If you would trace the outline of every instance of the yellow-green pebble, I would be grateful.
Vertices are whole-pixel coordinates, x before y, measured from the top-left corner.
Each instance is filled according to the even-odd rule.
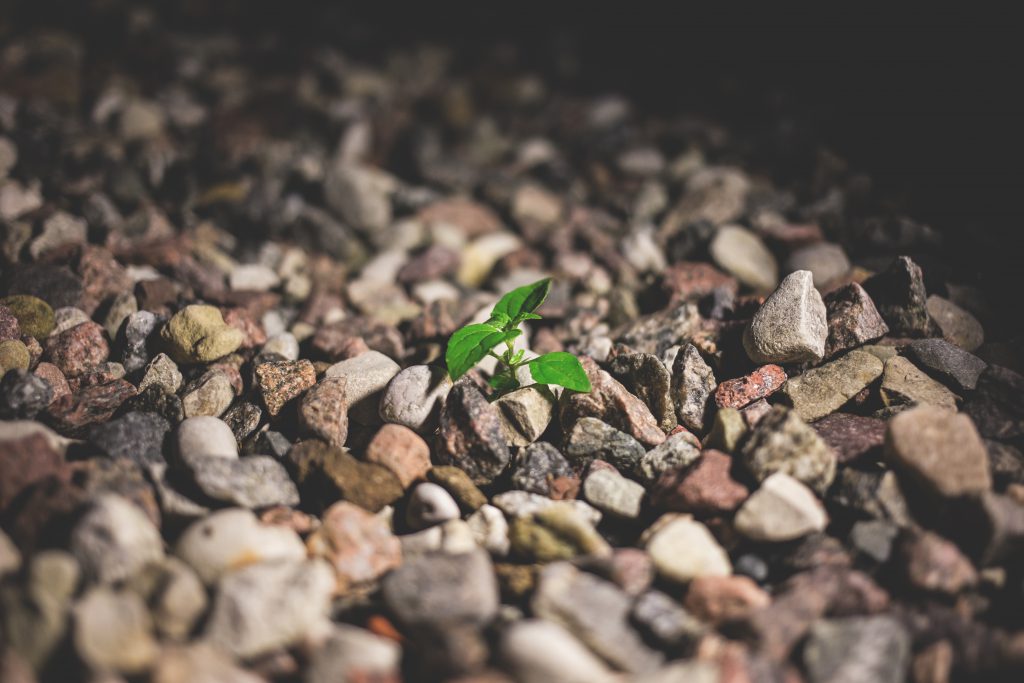
[[[6,374],[9,370],[18,369],[28,369],[31,361],[29,352],[25,344],[17,340],[7,340],[0,343],[0,376]]]
[[[241,331],[226,324],[219,310],[215,307],[207,305],[190,305],[175,314],[161,332],[161,337],[165,343],[168,353],[177,363],[188,363],[209,362],[222,358],[238,349],[245,337]]]
[[[0,300],[0,304],[6,306],[18,320],[22,332],[39,340],[45,339],[55,327],[55,319],[54,312],[51,306],[41,299],[30,295],[11,295]]]

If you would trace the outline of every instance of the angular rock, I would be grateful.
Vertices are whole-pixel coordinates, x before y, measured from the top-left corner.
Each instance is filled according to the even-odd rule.
[[[882,337],[888,333],[889,329],[871,298],[861,285],[853,282],[827,294],[824,299],[826,308],[828,335],[825,346],[825,357],[829,358],[845,351],[858,347]]]
[[[959,550],[955,544],[930,531],[907,531],[897,544],[901,562],[899,566],[903,569],[910,584],[921,590],[955,595],[967,588],[974,586],[978,580],[978,575],[972,564]]]
[[[883,373],[883,362],[871,354],[855,350],[836,360],[806,371],[798,377],[789,378],[780,391],[800,418],[809,422],[817,420],[837,410],[878,378]]]
[[[254,455],[238,459],[227,458],[216,455],[189,457],[187,466],[199,490],[209,498],[227,504],[256,509],[280,505],[297,506],[300,500],[298,491],[282,464],[270,456]]]
[[[648,353],[629,353],[616,356],[610,364],[611,374],[631,392],[645,403],[661,429],[666,433],[674,429],[677,424],[676,410],[671,389],[672,378],[664,363],[657,357]]]
[[[926,309],[928,314],[939,329],[945,340],[968,352],[973,352],[984,343],[984,331],[977,319],[967,311],[948,300],[932,294],[926,301]]]
[[[326,510],[322,516],[323,523],[307,540],[306,544],[311,556],[324,558],[331,564],[336,574],[338,592],[343,594],[354,588],[373,581],[400,564],[402,560],[401,545],[397,537],[393,535],[387,523],[379,517],[352,503],[340,501]]]
[[[911,639],[904,627],[891,616],[872,616],[822,620],[812,626],[803,653],[803,658],[810,683],[857,683],[863,681],[882,683],[901,683],[906,680],[911,654]]]
[[[886,424],[884,420],[845,413],[834,413],[815,422],[812,426],[825,443],[836,452],[839,464],[845,464],[860,459],[869,454],[879,453],[884,442]]]
[[[690,613],[702,620],[714,624],[739,621],[755,610],[766,607],[771,604],[771,596],[747,576],[733,576],[721,577],[705,576],[693,580],[687,589],[684,606]]]
[[[763,481],[761,485],[744,503],[737,513],[734,522],[736,530],[747,538],[757,541],[772,542],[789,541],[811,533],[823,531],[828,523],[828,517],[821,503],[806,486],[783,472],[776,472]]]
[[[175,314],[161,331],[161,338],[167,346],[167,352],[177,363],[194,363],[214,361],[237,350],[243,341],[243,333],[225,323],[220,311],[216,307],[204,305],[190,305]]]
[[[863,283],[864,288],[874,302],[879,312],[893,334],[898,336],[917,337],[928,336],[933,327],[926,306],[926,294],[921,268],[907,256],[900,256],[884,271],[870,278]]]
[[[726,454],[710,448],[702,454],[693,466],[664,474],[656,483],[651,493],[653,505],[662,511],[685,512],[709,516],[727,514],[735,510],[749,495],[748,488],[730,476],[733,460]]]
[[[666,579],[674,582],[685,583],[702,576],[726,576],[732,574],[732,567],[728,556],[704,525],[694,520],[688,515],[670,513],[662,516],[646,531],[641,539],[659,574]]]
[[[633,474],[642,482],[648,485],[653,484],[665,473],[679,471],[687,468],[700,457],[700,448],[699,441],[690,433],[682,431],[671,435],[661,444],[643,454],[633,470]]]
[[[229,408],[235,396],[235,392],[228,374],[219,369],[213,369],[203,374],[185,388],[182,397],[182,406],[185,416],[190,418],[202,416],[219,417]]]
[[[417,481],[424,478],[431,467],[429,446],[422,438],[409,428],[396,424],[384,424],[371,440],[366,449],[365,458],[368,462],[379,464],[390,470],[399,480],[405,489]]]
[[[596,418],[586,417],[577,420],[568,437],[565,452],[570,461],[584,465],[595,459],[603,460],[622,470],[631,471],[638,465],[645,452],[643,445],[629,435]]]
[[[691,430],[702,432],[708,427],[709,403],[717,385],[713,371],[707,364],[692,344],[687,344],[676,356],[672,366],[671,393],[679,423]]]
[[[720,408],[741,408],[749,404],[772,394],[780,389],[787,380],[787,376],[784,370],[778,365],[769,364],[756,369],[746,376],[721,382],[715,392],[715,403]]]
[[[381,593],[384,602],[401,623],[407,626],[458,623],[487,624],[496,616],[499,606],[498,586],[490,558],[482,549],[462,554],[427,554],[411,557],[384,578]]]
[[[634,519],[639,516],[645,491],[643,486],[624,477],[613,470],[605,468],[601,468],[590,473],[583,481],[582,490],[586,500],[603,512],[622,518]]]
[[[942,339],[923,339],[912,342],[907,348],[907,352],[916,365],[935,378],[941,381],[957,391],[975,390],[980,373],[987,367],[987,363],[956,345]]]
[[[518,447],[528,446],[539,439],[549,425],[554,411],[555,399],[545,385],[531,385],[513,391],[498,398],[494,403],[501,411],[503,431],[509,444]]]
[[[466,381],[455,385],[449,394],[441,414],[435,456],[440,464],[457,466],[463,469],[476,484],[488,484],[504,470],[511,458],[497,407],[487,401],[476,387]]]
[[[442,406],[452,386],[452,382],[444,368],[424,365],[413,365],[399,372],[390,382],[384,392],[379,405],[379,416],[384,422],[399,424],[421,433],[428,433],[436,427]]]
[[[775,472],[784,472],[805,484],[822,496],[835,477],[837,459],[835,454],[809,425],[803,422],[795,412],[783,406],[775,406],[758,424],[741,448],[740,455],[744,466],[759,483]]]
[[[347,380],[345,399],[349,409],[349,418],[370,426],[379,423],[379,405],[384,391],[393,378],[399,373],[400,367],[392,359],[380,352],[371,350],[330,366],[324,373],[325,378],[343,377]]]
[[[923,404],[955,411],[957,406],[957,397],[940,383],[932,379],[907,359],[901,356],[894,356],[885,363],[880,392],[883,403],[888,407],[897,407]]]
[[[276,416],[287,402],[299,396],[316,383],[316,373],[312,363],[306,360],[261,363],[255,370],[255,384],[265,405],[271,416]]]
[[[102,327],[91,321],[87,321],[57,334],[52,334],[45,340],[45,350],[50,361],[60,369],[66,377],[79,377],[107,360],[110,350]]]
[[[551,490],[551,482],[555,479],[572,475],[573,471],[567,459],[552,444],[545,442],[538,442],[520,450],[512,466],[511,481],[513,488],[549,497]]]
[[[785,278],[759,309],[744,332],[743,345],[749,357],[756,363],[785,363],[821,360],[824,355],[828,330],[825,305],[814,287],[810,271],[796,271]]]
[[[348,500],[372,512],[376,512],[402,496],[403,488],[399,480],[389,469],[377,464],[361,462],[348,452],[315,440],[308,440],[298,444],[289,451],[287,457],[305,503],[324,508],[339,499]]]
[[[749,430],[746,422],[741,412],[733,408],[723,408],[716,411],[711,430],[703,442],[706,447],[719,449],[727,453],[735,453],[740,443]]]
[[[94,426],[90,431],[88,442],[109,458],[131,460],[140,465],[165,462],[164,455],[164,445],[171,427],[166,419],[154,413],[142,412],[129,412],[120,417],[105,423]]]
[[[323,378],[307,391],[299,406],[299,421],[301,429],[306,433],[321,439],[333,446],[342,447],[348,438],[349,421],[346,394],[347,379],[341,377]]]
[[[146,367],[144,375],[138,386],[140,392],[151,385],[158,385],[168,393],[174,394],[181,388],[183,377],[176,363],[163,352],[155,356]]]

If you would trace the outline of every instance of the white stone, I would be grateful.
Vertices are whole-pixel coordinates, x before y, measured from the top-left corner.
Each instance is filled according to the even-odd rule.
[[[163,542],[158,530],[149,518],[135,505],[117,494],[104,494],[96,500],[76,525],[71,536],[71,550],[80,564],[87,579],[102,583],[110,583],[128,579],[149,562],[164,558]]]
[[[789,541],[817,531],[823,531],[829,522],[823,506],[810,489],[799,481],[783,472],[776,472],[764,480],[761,485],[742,505],[736,515],[734,522],[736,530],[748,538],[756,541],[775,542]]]
[[[715,539],[705,525],[692,519],[690,515],[669,513],[658,519],[644,534],[642,540],[658,573],[668,580],[685,583],[699,577],[732,575],[732,568],[728,555]]]
[[[466,520],[478,545],[489,551],[493,556],[500,557],[506,556],[510,550],[509,527],[507,521],[500,509],[485,503]]]
[[[262,349],[264,353],[275,353],[289,360],[298,360],[300,352],[299,342],[293,334],[285,331],[270,337],[264,345]]]
[[[734,225],[725,225],[719,229],[710,243],[709,250],[715,263],[735,277],[743,284],[758,292],[771,291],[778,282],[778,268],[775,258],[756,234],[744,228]]]
[[[400,424],[421,433],[431,432],[436,426],[439,414],[444,401],[452,386],[452,382],[444,368],[424,365],[413,365],[399,372],[390,382],[384,392],[379,405],[379,416],[386,423]]]
[[[229,276],[229,287],[235,291],[256,291],[265,292],[280,286],[280,278],[272,268],[262,264],[242,264],[234,267]]]
[[[308,683],[334,683],[367,679],[400,680],[399,671],[402,655],[402,648],[396,641],[379,636],[366,630],[347,624],[335,624],[327,638],[317,649],[312,657],[304,680]]]
[[[152,634],[152,622],[145,604],[137,594],[126,590],[117,591],[104,587],[97,587],[86,593],[74,608],[74,638],[75,648],[86,664],[97,670],[115,671],[126,674],[138,674],[147,670],[158,654],[159,647]]]
[[[756,363],[791,363],[822,360],[828,333],[826,309],[820,294],[813,284],[813,277],[810,271],[802,270],[789,274],[755,314],[743,334],[743,345],[748,356]]]
[[[410,494],[406,509],[406,522],[410,529],[418,530],[437,525],[460,517],[459,506],[451,495],[442,487],[433,483],[425,482],[417,485]]]
[[[216,456],[234,459],[238,457],[238,446],[237,441],[230,427],[222,420],[216,417],[208,416],[186,418],[179,426],[177,431],[178,449],[183,458],[206,456]]]
[[[349,359],[334,364],[325,371],[325,377],[346,377],[346,395],[350,418],[363,424],[370,425],[379,422],[379,405],[381,396],[388,385],[401,369],[395,361],[378,351],[369,350]]]
[[[504,633],[499,644],[499,654],[502,661],[513,673],[518,683],[609,683],[618,680],[603,662],[563,627],[550,621],[532,619],[516,621]]]

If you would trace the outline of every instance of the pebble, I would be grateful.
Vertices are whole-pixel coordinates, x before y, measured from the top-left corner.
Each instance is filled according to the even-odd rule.
[[[740,453],[741,461],[757,482],[762,482],[772,473],[780,471],[788,474],[823,496],[835,477],[837,460],[836,455],[809,425],[803,422],[795,412],[783,406],[775,406],[756,426],[742,447]]]
[[[83,437],[89,426],[109,420],[121,405],[130,398],[136,395],[136,388],[127,381],[116,379],[111,381],[93,385],[80,389],[77,393],[61,397],[52,402],[48,409],[51,424],[62,434],[73,437]]]
[[[94,322],[87,321],[62,332],[50,335],[45,341],[45,351],[51,362],[59,368],[66,377],[78,377],[106,361],[109,355],[109,347],[102,327]]]
[[[528,517],[552,508],[571,508],[589,523],[596,526],[601,520],[603,514],[582,500],[555,500],[545,496],[524,491],[507,491],[493,496],[491,503],[511,518]]]
[[[779,471],[766,478],[761,485],[743,504],[738,511],[734,520],[735,529],[749,539],[765,542],[782,542],[796,539],[811,533],[823,531],[829,522],[823,506],[811,490],[786,473]]]
[[[249,508],[265,508],[279,505],[296,506],[300,501],[299,492],[282,464],[270,456],[253,455],[238,459],[223,457],[219,455],[197,456],[188,457],[187,465],[193,480],[203,495],[219,502]]]
[[[265,265],[259,264],[244,264],[233,267],[229,275],[229,287],[235,291],[256,291],[265,292],[277,288],[280,284],[280,279],[273,269]]]
[[[748,356],[756,363],[789,363],[821,360],[825,352],[825,344],[828,334],[825,305],[813,283],[810,271],[802,270],[789,274],[765,301],[744,331],[743,344]]]
[[[138,312],[138,305],[135,296],[130,292],[122,292],[116,296],[104,318],[103,328],[107,335],[111,339],[116,339],[121,328],[125,321],[131,315]]]
[[[255,368],[255,384],[270,415],[275,416],[279,414],[286,404],[316,384],[316,372],[312,363],[306,359],[293,361],[265,362]]]
[[[635,673],[653,671],[663,662],[663,656],[645,644],[640,635],[630,622],[632,603],[631,598],[612,583],[580,570],[565,561],[547,565],[539,574],[536,588],[530,603],[531,611],[536,616],[564,627],[617,670]]]
[[[691,513],[710,516],[730,514],[749,496],[748,488],[731,477],[733,461],[729,455],[713,449],[707,449],[689,468],[676,470],[665,474],[656,482],[652,492],[653,505],[661,510]]]
[[[968,352],[975,352],[984,342],[984,330],[976,318],[967,311],[948,300],[935,295],[927,297],[926,306],[927,313],[938,327],[945,340]]]
[[[926,306],[926,294],[922,272],[919,266],[907,256],[900,256],[884,271],[870,278],[863,283],[863,287],[873,301],[882,317],[892,333],[897,336],[914,337],[928,336],[933,327]]]
[[[684,605],[688,612],[703,621],[717,625],[730,622],[738,622],[754,611],[771,605],[771,596],[747,576],[705,576],[693,580],[687,589]]]
[[[307,683],[331,683],[365,681],[400,681],[400,667],[402,659],[402,647],[393,640],[347,624],[334,624],[329,635],[314,652],[304,679]]]
[[[935,533],[926,530],[914,531],[907,530],[899,540],[898,547],[901,568],[910,584],[921,590],[955,595],[977,584],[978,574],[970,561],[959,550],[956,545]]]
[[[884,441],[886,426],[885,420],[846,413],[835,413],[815,422],[812,426],[826,444],[836,452],[839,464],[846,464],[872,454],[879,454]]]
[[[414,482],[424,479],[431,466],[429,446],[419,435],[409,428],[396,424],[385,424],[377,432],[366,447],[365,460],[386,467],[398,478],[403,488],[408,489]]]
[[[888,421],[885,440],[885,456],[893,466],[932,493],[949,498],[988,491],[992,487],[987,451],[970,417],[962,414],[954,414],[933,406],[923,405],[906,410]]]
[[[799,417],[805,421],[812,422],[836,411],[881,376],[883,371],[883,363],[877,357],[865,352],[854,350],[835,360],[808,370],[797,377],[788,379],[781,389],[781,393]]]
[[[244,340],[244,333],[226,324],[220,311],[216,307],[195,304],[187,306],[173,316],[160,332],[161,338],[167,346],[167,352],[176,362],[185,364],[215,361],[237,350]]]
[[[234,435],[227,423],[217,417],[205,416],[187,418],[180,423],[176,434],[179,453],[183,459],[187,460],[194,457],[214,456],[230,459],[238,459],[238,445]]]
[[[320,635],[329,630],[330,599],[335,590],[334,572],[325,561],[317,559],[298,561],[278,561],[253,564],[224,575],[219,582],[210,615],[204,629],[204,639],[239,658],[251,658],[294,645],[309,637]]]
[[[643,445],[629,435],[596,418],[584,417],[576,421],[566,443],[565,452],[569,460],[580,465],[584,465],[595,459],[603,460],[624,471],[633,471],[639,464],[646,452]]]
[[[825,346],[825,357],[828,358],[878,339],[886,335],[889,329],[871,298],[859,283],[850,283],[827,294],[824,299],[827,315],[828,335]]]
[[[736,225],[724,225],[718,229],[709,246],[710,254],[716,264],[752,290],[759,292],[768,292],[775,288],[778,282],[778,266],[775,258],[756,234]]]
[[[453,385],[446,370],[442,367],[423,365],[413,365],[401,371],[390,381],[380,401],[379,410],[380,419],[387,423],[393,423],[405,426],[422,434],[429,433],[436,427],[442,406]]]
[[[146,366],[143,377],[140,381],[138,387],[140,392],[152,385],[159,386],[167,393],[176,394],[183,384],[183,377],[176,363],[170,357],[163,353],[158,353]]]
[[[381,588],[381,595],[385,604],[402,625],[409,627],[462,623],[484,626],[498,614],[500,603],[498,585],[489,555],[481,549],[462,554],[422,554],[411,557],[384,577]]]
[[[798,249],[792,252],[786,262],[786,271],[793,272],[802,270],[812,272],[814,286],[820,290],[830,283],[837,280],[847,274],[852,266],[842,246],[838,244],[825,242],[819,242]]]
[[[218,417],[224,414],[230,406],[235,397],[235,390],[228,375],[220,369],[214,369],[205,373],[185,387],[181,399],[184,415],[188,418],[200,416]]]
[[[427,480],[440,485],[450,493],[464,511],[469,512],[475,511],[488,502],[487,498],[473,482],[467,473],[458,467],[441,465],[432,467],[427,471]]]
[[[22,333],[41,341],[47,338],[55,326],[55,316],[53,308],[46,302],[37,297],[25,294],[4,297],[0,302],[17,320]]]
[[[121,361],[127,372],[132,373],[146,366],[151,357],[147,344],[150,336],[162,321],[154,314],[146,310],[142,310],[129,316],[120,331],[118,341],[122,348]]]
[[[545,507],[531,515],[519,516],[511,515],[500,505],[502,511],[513,518],[510,528],[510,548],[513,555],[526,560],[541,563],[572,559],[580,556],[607,557],[613,553],[609,543],[594,529],[593,515],[602,514],[582,501],[549,501]],[[585,510],[591,511],[590,518]]]
[[[83,515],[72,531],[70,549],[78,561],[87,580],[106,584],[122,581],[131,577],[149,562],[160,560],[164,555],[163,544],[159,531],[148,517],[135,505],[124,498],[114,494],[104,494],[98,498]]]
[[[346,395],[347,379],[343,377],[323,378],[308,390],[301,400],[298,410],[300,428],[306,433],[321,439],[336,447],[343,447],[348,437],[349,425]]]
[[[683,470],[693,464],[700,456],[699,442],[693,435],[683,431],[671,435],[661,444],[643,454],[632,473],[643,483],[650,485],[657,481],[665,473]]]
[[[88,442],[100,452],[110,458],[131,460],[143,466],[153,463],[164,463],[164,445],[171,427],[168,421],[159,415],[147,412],[129,412],[106,423],[95,425],[89,431]]]
[[[901,683],[906,680],[911,656],[911,638],[903,626],[891,616],[858,616],[839,619],[820,620],[811,627],[803,652],[803,659],[810,683],[857,683],[863,681],[882,683]]]
[[[350,502],[339,501],[323,512],[321,526],[308,537],[306,544],[311,556],[324,558],[330,563],[336,574],[338,592],[343,595],[355,588],[368,584],[399,565],[402,560],[401,545],[385,520]]]
[[[247,401],[242,401],[236,403],[224,413],[221,419],[230,427],[237,441],[246,442],[259,426],[264,414],[262,410],[256,405]]]
[[[722,408],[716,411],[712,427],[704,441],[706,447],[715,448],[727,453],[735,453],[741,441],[746,435],[749,430],[747,424],[739,410],[732,408]]]
[[[567,459],[552,444],[545,442],[538,442],[518,451],[512,465],[510,480],[513,488],[545,496],[550,496],[552,480],[573,475],[573,471]]]
[[[702,432],[709,426],[710,400],[717,386],[713,370],[703,359],[694,345],[688,343],[676,356],[672,364],[671,393],[674,402],[678,423],[693,431]]]
[[[264,683],[266,679],[235,664],[228,654],[207,643],[198,642],[185,646],[165,646],[160,652],[158,658],[154,664],[151,676],[152,683],[182,683],[191,682],[214,683],[221,681],[229,681],[233,683]]]
[[[676,410],[671,389],[672,378],[664,363],[655,355],[647,353],[629,353],[616,356],[610,363],[610,369],[613,376],[623,384],[631,393],[639,398],[646,404],[662,431],[669,432],[677,426]]]
[[[349,418],[370,426],[379,422],[379,405],[384,391],[393,378],[400,372],[400,366],[387,356],[377,351],[371,350],[330,366],[324,373],[325,378],[342,377],[346,379],[346,402],[349,408]]]
[[[198,576],[188,565],[174,557],[165,557],[161,561],[148,564],[132,578],[128,586],[142,598],[150,608],[155,630],[162,636],[170,640],[179,642],[187,640],[194,627],[206,611],[208,600],[205,588]]]
[[[404,490],[398,478],[388,469],[380,465],[360,461],[346,451],[315,440],[308,440],[298,444],[289,451],[287,457],[305,503],[324,507],[340,498],[350,501],[372,512],[376,512],[400,498]]]
[[[583,481],[582,490],[586,500],[603,512],[622,518],[635,519],[640,515],[642,503],[646,491],[643,486],[624,477],[611,469],[601,468],[589,474]]]
[[[467,519],[467,523],[477,544],[496,557],[503,557],[507,555],[510,549],[509,526],[504,514],[497,508],[488,504],[482,506]]]
[[[131,591],[97,587],[87,592],[74,606],[74,629],[73,638],[76,651],[87,665],[97,670],[117,672],[127,674],[140,674],[149,669],[158,654],[159,646],[152,633],[152,620],[145,604],[139,596]]]
[[[460,382],[453,387],[442,410],[435,451],[435,459],[439,464],[456,466],[464,470],[476,485],[489,484],[503,471],[512,458],[502,428],[502,421],[497,407],[487,401],[477,388],[468,382]]]
[[[906,358],[901,356],[894,356],[885,362],[881,385],[879,391],[884,405],[888,407],[898,407],[922,404],[943,408],[951,412],[957,409],[957,397],[943,385],[929,377]]]
[[[714,538],[705,525],[692,519],[690,515],[670,513],[660,517],[644,534],[641,539],[659,575],[668,580],[679,583],[686,583],[696,578],[706,576],[729,576],[733,571],[728,555]]]
[[[68,607],[79,581],[79,568],[74,558],[66,552],[58,550],[44,550],[34,555],[29,563],[24,594],[14,591],[10,585],[0,592],[0,624],[4,625],[7,650],[13,650],[32,668],[38,670],[42,668],[55,650],[65,638],[68,630]]]
[[[547,620],[535,619],[517,620],[503,632],[498,648],[500,659],[513,673],[516,680],[525,683],[548,683],[555,680],[561,683],[609,683],[616,679],[602,661],[562,626]]]
[[[914,341],[906,347],[908,355],[916,365],[957,391],[973,391],[977,385],[978,378],[987,365],[984,361],[956,345],[942,339],[923,339]]]
[[[288,332],[282,332],[269,338],[262,348],[262,354],[276,354],[287,360],[298,360],[300,353],[300,346],[298,341],[292,333]]]
[[[771,395],[780,389],[787,380],[786,372],[778,365],[770,364],[758,368],[747,375],[720,383],[715,392],[715,402],[718,408],[740,408]]]
[[[206,585],[212,585],[224,574],[254,563],[284,561],[294,562],[306,558],[306,549],[298,535],[290,529],[279,526],[261,524],[251,510],[238,508],[231,508],[215,512],[191,524],[180,536],[174,548],[174,554],[187,563]]]
[[[412,491],[407,502],[406,513],[406,523],[411,530],[416,531],[440,524],[460,517],[460,509],[453,497],[442,487],[433,483],[425,482],[417,485]]]
[[[54,391],[50,383],[43,378],[29,372],[25,369],[15,368],[6,371],[0,381],[0,419],[7,420],[31,419],[47,408],[54,398]]]
[[[347,223],[359,230],[370,232],[383,231],[391,222],[392,213],[390,196],[395,188],[395,180],[389,175],[379,170],[339,159],[328,168],[324,183],[324,195],[328,205],[335,212]]]
[[[404,559],[416,555],[438,553],[460,555],[476,550],[478,545],[472,530],[467,522],[460,519],[453,519],[438,525],[416,532],[405,534],[399,537]]]
[[[638,628],[647,638],[670,652],[679,652],[692,651],[700,640],[707,634],[707,628],[675,600],[667,594],[657,590],[649,590],[638,596],[632,607],[631,618]]]
[[[501,410],[502,426],[507,442],[513,447],[525,447],[538,440],[550,424],[556,400],[547,387],[539,384],[520,388],[502,396],[493,403]]]
[[[0,373],[5,374],[12,370],[28,370],[31,363],[31,357],[25,344],[17,340],[7,340],[0,343]]]

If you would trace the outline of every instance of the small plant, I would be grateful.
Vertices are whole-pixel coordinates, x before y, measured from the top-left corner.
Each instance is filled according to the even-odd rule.
[[[546,278],[535,283],[518,288],[504,295],[492,309],[490,317],[486,322],[468,325],[455,332],[449,340],[445,359],[451,378],[455,381],[488,355],[498,360],[498,368],[489,383],[500,395],[520,387],[516,371],[524,365],[529,367],[532,378],[537,384],[558,385],[579,392],[589,392],[591,388],[589,379],[579,360],[569,352],[554,352],[524,361],[524,350],[514,350],[513,342],[522,332],[518,327],[523,321],[542,318],[536,312],[546,299],[551,288],[551,278]],[[500,355],[493,350],[502,346]]]

